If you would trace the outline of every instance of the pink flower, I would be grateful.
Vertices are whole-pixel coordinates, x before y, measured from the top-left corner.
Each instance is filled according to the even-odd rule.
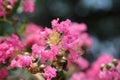
[[[78,35],[75,34],[68,34],[68,35],[64,35],[63,38],[62,37],[61,44],[62,44],[63,48],[67,49],[72,48],[74,45],[73,44],[75,44],[75,45],[77,44],[77,45],[79,45],[79,46],[82,45],[82,43],[81,40],[79,39]],[[72,43],[74,43],[72,44]],[[73,37],[74,36],[74,37]],[[76,44],[75,43],[76,43]]]
[[[119,80],[120,78],[120,74],[116,68],[115,67],[110,69],[109,70],[105,69],[101,71],[100,70],[99,76],[100,80]]]
[[[49,35],[52,30],[52,29],[45,27],[44,32],[46,35],[47,37]]]
[[[64,32],[64,34],[67,34],[68,32],[68,27],[70,26],[71,22],[68,18],[66,21],[61,21],[63,22],[58,23],[59,19],[58,17],[56,21],[55,18],[51,23],[54,30],[55,30],[61,33]]]
[[[82,23],[79,24],[79,23],[72,22],[69,28],[69,30],[71,33],[75,33],[73,32],[77,33],[81,33],[86,31],[87,29],[87,28],[86,24]]]
[[[8,72],[7,67],[2,67],[4,68],[0,69],[0,80],[4,79],[2,78],[7,78],[8,74]]]
[[[40,34],[32,34],[26,37],[24,42],[25,44],[25,46],[29,46],[30,47],[34,44],[38,44],[43,46],[44,45],[46,44],[45,40],[46,42],[45,38],[46,39],[44,35]]]
[[[41,60],[43,63],[47,60],[54,60],[55,59],[57,54],[58,54],[59,51],[59,47],[57,46],[50,46],[50,49],[47,50],[45,47],[37,45],[36,43],[34,46],[33,44],[32,51],[32,55],[38,55],[41,59]]]
[[[104,64],[104,67],[103,65],[99,74],[99,79],[102,80],[120,80],[120,76],[119,69],[120,68],[119,64],[117,60],[113,60],[110,64],[110,62],[106,64]]]
[[[8,44],[4,42],[5,43],[1,43],[0,46],[0,63],[6,63],[6,60],[14,54],[14,47],[13,47]]]
[[[93,42],[92,38],[87,34],[89,33],[85,33],[85,32],[80,35],[80,36],[83,41],[83,44],[87,46],[88,47],[90,47],[91,46]]]
[[[63,37],[60,43],[61,43],[62,47],[66,50],[70,50],[68,51],[73,50],[78,53],[81,54],[81,48],[84,44],[83,41],[78,34],[70,34],[63,36]]]
[[[1,5],[5,2],[3,0],[0,0],[0,5]]]
[[[99,75],[101,64],[106,64],[112,61],[113,59],[113,57],[111,55],[107,54],[102,54],[102,56],[101,54],[95,62],[94,61],[91,67],[87,72],[87,75],[95,79],[96,80],[100,79],[99,78]]]
[[[45,48],[45,47],[37,45],[39,44],[34,44],[32,47],[32,55],[34,56],[39,55],[40,57],[43,52],[44,52]]]
[[[41,58],[42,62],[46,61],[47,60],[54,60],[55,59],[57,54],[58,54],[59,50],[59,47],[57,46],[51,46],[51,49],[49,50],[43,50],[45,51],[41,54]]]
[[[16,0],[11,0],[3,1],[5,0],[0,0],[0,17],[3,16],[5,16],[7,12],[6,8],[13,9],[14,4],[18,1]],[[11,4],[6,4],[6,3],[10,3]]]
[[[29,65],[32,63],[33,59],[33,57],[25,55],[18,55],[18,58],[15,60],[14,58],[11,62],[10,67],[13,68],[18,67],[19,68],[31,66]]]
[[[29,23],[31,24],[28,24],[25,30],[24,36],[25,34],[26,38],[27,36],[33,34],[37,34],[41,32],[43,30],[42,27],[37,25],[33,23]]]
[[[17,67],[21,69],[22,67],[22,66],[17,60],[13,59],[11,62],[10,67],[12,68],[16,68]]]
[[[83,58],[84,57],[80,57],[74,61],[79,67],[79,68],[83,70],[84,69],[86,69],[89,65],[88,61]]]
[[[7,15],[6,14],[5,9],[0,3],[0,17],[3,16]]]
[[[86,77],[84,73],[75,73],[71,76],[70,80],[85,80]]]
[[[18,36],[14,34],[12,34],[12,37],[9,37],[5,38],[5,42],[10,45],[12,45],[15,49],[16,50],[20,50],[20,51],[24,49],[24,46],[21,41],[20,41]]]
[[[22,78],[18,79],[21,80],[25,80]]]
[[[27,13],[33,13],[34,11],[34,1],[32,0],[26,0],[23,2],[23,6],[21,7],[23,7],[23,11]]]
[[[70,49],[70,53],[68,59],[69,62],[73,62],[77,60],[78,60],[79,56],[80,57],[79,53],[75,52],[77,51],[71,50]]]
[[[70,80],[94,80],[92,79],[85,74],[86,73],[80,72],[76,72],[78,73],[74,73],[71,77]]]
[[[12,56],[14,56],[12,55],[16,52],[14,51],[20,51],[24,49],[24,45],[20,43],[22,42],[19,41],[19,39],[16,35],[12,34],[12,37],[9,37],[5,38],[4,42],[2,43],[0,43],[0,63],[5,63],[7,59],[8,59]]]
[[[67,34],[63,34],[63,37],[60,43],[61,43],[62,47],[66,50],[71,50],[71,49],[78,52],[79,53],[81,53],[81,47],[83,46],[90,47],[92,45],[92,41],[93,42],[91,37],[85,32],[86,30],[87,29],[85,24],[81,23],[81,24],[74,23],[69,26],[67,32],[68,30]]]
[[[31,62],[32,64],[33,57],[25,55],[18,55],[18,58],[17,63],[18,61],[21,65],[22,64],[23,67],[26,67],[30,66]]]
[[[29,46],[30,47],[34,44],[38,44],[42,46],[46,44],[46,38],[48,34],[48,30],[47,28],[44,32],[43,29],[39,26],[36,25],[32,23],[28,25],[25,31],[24,36],[24,42],[25,46]],[[33,39],[33,37],[34,37],[34,38]]]
[[[52,66],[46,66],[48,67],[44,68],[44,74],[43,75],[46,79],[47,80],[53,80],[51,79],[56,77],[56,72],[57,70],[56,69],[51,67]]]

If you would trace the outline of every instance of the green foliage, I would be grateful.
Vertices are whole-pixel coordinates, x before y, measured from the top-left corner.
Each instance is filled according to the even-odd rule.
[[[14,30],[10,24],[5,22],[0,22],[0,36],[6,35],[10,34],[14,32]]]
[[[18,7],[20,7],[21,1],[22,0],[18,0],[18,1],[15,5],[14,9],[12,10],[12,14],[15,14],[17,11]]]

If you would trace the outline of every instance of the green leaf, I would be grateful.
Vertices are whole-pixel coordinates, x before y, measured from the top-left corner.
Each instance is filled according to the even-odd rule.
[[[17,2],[16,3],[13,10],[12,9],[12,14],[14,14],[18,11],[17,10],[19,7],[21,3],[21,0],[17,0],[19,1]]]
[[[19,30],[19,34],[22,35],[23,35],[24,32],[26,28],[27,24],[22,24]]]

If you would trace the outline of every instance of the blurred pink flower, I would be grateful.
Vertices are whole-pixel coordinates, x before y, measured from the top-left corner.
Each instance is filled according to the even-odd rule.
[[[83,23],[78,23],[72,22],[69,28],[69,30],[72,34],[73,33],[75,32],[80,34],[81,33],[86,31],[87,29],[87,25]]]
[[[80,37],[82,40],[84,45],[88,46],[86,47],[91,47],[93,42],[92,38],[88,35],[89,34],[85,32],[81,34]]]
[[[37,34],[41,32],[43,30],[42,27],[37,25],[33,23],[29,23],[31,24],[28,24],[25,30],[24,36],[25,34],[26,38],[27,36],[33,34]]]
[[[19,78],[19,80],[25,80],[23,78]]]
[[[7,15],[6,14],[5,9],[0,3],[0,17],[3,16]]]
[[[43,29],[39,26],[36,25],[32,23],[28,25],[25,31],[24,36],[24,42],[25,46],[29,46],[30,47],[34,44],[38,44],[43,46],[44,45],[46,44],[46,38],[48,34],[48,31],[50,30],[46,29],[45,30],[44,32]]]
[[[1,43],[0,46],[0,63],[6,63],[6,60],[14,54],[14,47],[4,42],[5,43]]]
[[[93,79],[92,79],[87,76],[86,75],[85,73],[81,72],[77,72],[75,73],[71,76],[70,80],[95,80]]]
[[[1,5],[5,2],[3,0],[0,0],[0,5]]]
[[[2,67],[0,70],[0,80],[4,79],[2,78],[7,78],[8,74],[8,72],[7,67]]]
[[[33,13],[34,11],[34,0],[24,0],[23,4],[22,8],[23,6],[23,11],[27,13]]]
[[[82,57],[80,57],[74,61],[79,67],[80,69],[84,70],[84,69],[88,68],[89,64],[89,62]]]
[[[11,35],[13,36],[5,38],[5,42],[8,44],[13,46],[15,50],[20,50],[18,51],[24,50],[24,43],[23,45],[21,41],[20,41],[18,36],[14,34]]]
[[[96,80],[100,79],[99,78],[99,76],[100,68],[102,64],[106,64],[112,61],[113,59],[113,57],[111,55],[107,54],[104,54],[100,55],[96,61],[92,63],[92,64],[91,68],[87,71],[87,75],[90,77],[94,78]]]
[[[80,56],[76,51],[72,50],[70,50],[70,55],[69,53],[68,61],[73,62],[79,58]]]
[[[12,69],[17,67],[21,69],[22,69],[22,65],[16,60],[14,58],[11,62],[10,66]]]

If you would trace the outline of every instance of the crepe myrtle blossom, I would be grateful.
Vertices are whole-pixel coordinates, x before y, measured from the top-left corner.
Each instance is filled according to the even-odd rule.
[[[17,1],[20,1],[18,0],[0,0],[0,17],[3,17],[9,15],[7,14],[11,14],[12,10],[13,10],[15,5]],[[24,0],[22,1],[23,3],[22,4],[23,12],[28,13],[33,13],[34,12],[34,8],[35,4],[34,5],[34,0]]]
[[[120,80],[120,71],[119,73],[120,69],[119,71],[120,67],[118,62],[115,58],[111,63],[109,63],[101,65],[101,70],[99,74],[99,79],[102,80]]]
[[[34,5],[34,0],[24,0],[22,6],[24,12],[27,13],[33,13],[34,11],[34,7],[35,3]]]
[[[15,4],[18,0],[0,0],[0,17],[4,16],[9,13],[9,9],[10,11],[14,8]],[[9,4],[6,4],[7,3]]]
[[[47,50],[46,47],[40,46],[36,44],[34,46],[33,44],[32,51],[32,55],[38,55],[41,59],[42,62],[45,62],[47,60],[54,60],[55,59],[57,54],[58,54],[59,50],[59,46],[50,46],[50,49]]]
[[[73,73],[73,74],[70,78],[70,80],[93,80],[93,79],[89,77],[83,72],[77,72]]]
[[[33,60],[33,57],[25,55],[18,55],[18,58],[17,59],[13,59],[11,62],[10,67],[13,68],[17,67],[20,68],[25,67],[29,67]]]
[[[50,23],[52,24],[52,28],[41,28],[41,26],[36,25],[33,23],[28,24],[22,37],[22,41],[20,41],[19,37],[13,33],[11,37],[6,37],[2,40],[0,40],[0,64],[6,64],[8,61],[9,63],[8,69],[10,66],[10,69],[18,68],[23,69],[23,68],[34,74],[41,73],[46,80],[50,80],[54,79],[54,78],[59,80],[61,72],[63,72],[66,74],[69,69],[72,64],[76,64],[78,65],[74,67],[79,67],[76,69],[80,70],[82,70],[74,75],[76,75],[80,77],[78,78],[73,76],[70,80],[92,80],[92,78],[97,80],[99,72],[100,72],[99,67],[101,63],[107,62],[108,62],[110,58],[111,61],[111,57],[105,55],[104,57],[100,58],[98,58],[96,62],[93,63],[90,69],[88,69],[89,63],[88,61],[81,57],[83,56],[80,55],[83,55],[87,49],[88,48],[92,45],[92,39],[88,34],[86,25],[83,23],[78,23],[72,22],[68,19],[64,21],[60,22],[59,23],[59,19],[55,19]],[[24,0],[23,3],[22,2],[24,8],[26,8],[25,12],[33,12],[33,5],[34,5],[32,0]],[[28,48],[32,50],[31,51],[27,50]],[[95,75],[91,75],[94,74],[94,70],[95,71]],[[68,66],[70,62],[71,65],[69,66]],[[24,54],[27,53],[28,53],[28,55]],[[82,71],[86,71],[87,72],[82,72]],[[96,77],[97,74],[97,79],[94,77]],[[28,7],[31,6],[32,8]],[[106,57],[105,59],[103,58]],[[32,3],[32,7],[31,5]]]
[[[68,18],[66,21],[61,21],[63,22],[58,23],[59,19],[58,17],[57,19],[55,19],[51,22],[52,26],[53,29],[61,33],[65,32],[64,33],[64,34],[67,33],[68,29],[69,25],[70,27],[71,22]]]
[[[94,78],[96,80],[100,79],[99,78],[99,74],[101,70],[102,69],[100,69],[102,64],[106,64],[112,61],[113,59],[112,55],[105,53],[101,55],[100,55],[96,61],[92,63],[91,68],[88,69],[86,73],[88,76]]]
[[[7,67],[2,67],[0,70],[0,80],[1,80],[7,77],[8,76],[8,72]]]
[[[99,56],[101,57],[98,57],[97,61],[93,64],[92,63],[92,68],[87,69],[85,72],[81,71],[82,70],[77,70],[77,72],[73,73],[73,74],[70,78],[70,80],[120,80],[120,68],[119,64],[120,66],[119,61],[120,60],[114,59],[113,58],[111,55],[105,54],[103,55]],[[94,68],[93,66],[94,64]]]
[[[35,44],[40,44],[38,45],[44,46],[46,44],[46,40],[48,33],[49,31],[50,33],[50,29],[46,28],[44,29],[40,26],[33,24],[35,23],[30,23],[29,25],[28,23],[26,30],[25,28],[24,37],[24,43],[26,47],[30,47]],[[33,39],[33,37],[34,37],[34,38]]]
[[[6,63],[6,59],[7,60],[11,57],[18,51],[22,51],[24,48],[24,44],[23,46],[22,42],[20,42],[19,38],[17,38],[19,37],[14,34],[13,33],[11,37],[6,37],[3,42],[0,43],[0,63]]]
[[[20,51],[24,50],[24,44],[22,44],[22,43],[17,35],[13,34],[12,35],[11,37],[6,37],[4,41],[8,44],[12,45],[15,49],[16,50],[20,50]]]
[[[55,78],[57,74],[56,73],[57,70],[56,69],[51,67],[52,66],[46,66],[48,67],[44,68],[44,74],[43,75],[46,79],[47,80],[52,80],[52,78]]]
[[[5,8],[1,5],[2,1],[0,4],[0,17],[3,16],[5,16],[6,12],[5,13]]]
[[[89,64],[89,62],[85,59],[83,57],[79,57],[79,58],[74,60],[74,62],[78,65],[81,70],[83,70],[87,68],[88,68]]]
[[[1,6],[4,2],[3,0],[0,0],[0,1]]]

